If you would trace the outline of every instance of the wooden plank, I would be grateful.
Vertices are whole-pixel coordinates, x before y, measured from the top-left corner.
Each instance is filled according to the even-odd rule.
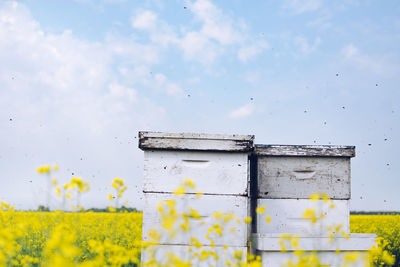
[[[302,250],[307,251],[335,251],[338,249],[342,251],[367,251],[371,249],[373,245],[376,245],[374,241],[378,236],[375,234],[349,234],[349,239],[342,236],[336,236],[331,243],[328,235],[321,236],[299,235],[295,235],[288,233],[291,236],[297,236],[299,241],[297,249],[289,245],[286,246],[288,251]],[[266,233],[262,234],[252,234],[253,244],[258,251],[281,251],[282,249],[280,242],[283,233]]]
[[[219,134],[197,133],[176,133],[156,132],[140,131],[139,133],[139,137],[146,138],[146,137],[151,138],[167,138],[188,139],[208,139],[229,140],[241,140],[245,141],[252,140],[254,139],[254,135],[249,135],[227,134]]]
[[[139,148],[143,150],[184,150],[207,151],[243,152],[248,152],[253,150],[253,144],[254,136],[250,135],[232,135],[210,134],[180,133],[170,133],[148,132],[139,132]]]
[[[261,156],[303,156],[334,157],[355,157],[355,146],[344,146],[322,145],[264,145],[256,144],[255,146],[254,153]]]
[[[167,192],[171,193],[182,184],[185,179],[191,179],[197,187],[194,189],[187,188],[189,193],[199,192],[209,194],[220,194],[247,195],[247,184],[248,156],[244,153],[199,152],[197,151],[144,151],[144,177],[143,192],[158,192],[162,193]]]
[[[243,218],[247,217],[248,202],[248,198],[244,196],[204,195],[200,197],[193,195],[176,196],[172,194],[148,193],[144,193],[145,200],[143,214],[143,241],[150,241],[148,233],[152,228],[162,233],[161,244],[173,244],[180,245],[184,244],[189,245],[191,236],[196,238],[205,245],[211,245],[210,240],[205,237],[208,232],[208,229],[216,223],[220,223],[223,228],[223,235],[219,236],[213,232],[212,237],[216,245],[243,246],[247,246],[247,231],[248,225],[243,222]],[[198,220],[189,218],[191,228],[189,232],[184,232],[179,227],[181,223],[176,223],[177,233],[174,238],[170,238],[167,233],[161,227],[161,214],[156,207],[164,200],[176,200],[176,209],[178,213],[188,212],[190,208],[197,210],[202,219]],[[213,216],[214,212],[234,213],[241,221],[239,223],[234,220],[225,223],[215,219]],[[230,228],[235,228],[235,232],[230,232]]]
[[[321,265],[317,266],[332,267],[348,266],[355,267],[369,267],[368,252],[366,251],[357,251],[356,255],[358,256],[357,260],[349,265],[349,262],[344,261],[344,257],[348,251],[341,252],[337,253],[333,251],[321,251],[316,253]],[[287,263],[289,260],[295,263],[298,263],[300,257],[294,253],[290,251],[285,253],[275,251],[271,252],[265,251],[261,253],[262,263],[261,267],[268,267],[287,266]],[[311,253],[310,251],[306,253]]]
[[[226,261],[229,260],[233,262],[237,262],[237,259],[235,259],[235,252],[241,251],[242,256],[241,260],[246,262],[247,254],[247,247],[230,247],[224,248],[220,246],[215,246],[214,248],[209,246],[204,246],[197,248],[193,246],[181,245],[158,245],[154,246],[150,246],[146,249],[142,249],[142,259],[141,257],[142,264],[150,259],[150,255],[153,254],[155,259],[161,264],[156,266],[166,266],[166,264],[171,264],[171,260],[168,255],[172,254],[180,258],[181,260],[188,261],[194,266],[204,267],[215,266],[226,266]],[[217,259],[210,255],[207,259],[199,260],[199,256],[202,251],[209,252],[213,252],[218,255],[218,259]]]
[[[332,199],[350,199],[350,158],[327,157],[267,157],[258,157],[258,196],[264,198],[308,198],[311,194],[318,193],[326,193]]]
[[[263,206],[267,208],[265,214],[257,214],[257,233],[292,233],[303,234],[322,235],[327,233],[327,228],[331,226],[336,226],[341,224],[344,232],[349,232],[349,200],[332,200],[335,206],[334,208],[330,208],[328,203],[326,203],[322,200],[314,201],[307,199],[257,199],[257,207]],[[311,209],[316,210],[317,216],[322,213],[324,214],[325,218],[317,221],[314,225],[310,220],[303,217],[303,214],[306,209]],[[265,221],[266,216],[271,216],[271,221],[269,223]]]

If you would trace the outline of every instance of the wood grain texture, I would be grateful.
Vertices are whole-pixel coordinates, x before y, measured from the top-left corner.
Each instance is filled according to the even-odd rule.
[[[256,144],[255,146],[254,153],[258,155],[267,156],[307,156],[330,157],[355,157],[355,146],[344,146],[322,145],[262,145]]]
[[[311,194],[318,193],[326,193],[332,199],[350,199],[350,162],[349,158],[339,157],[278,157],[262,156],[258,158],[258,197],[265,198],[298,198],[307,199]]]
[[[170,193],[180,186],[185,179],[189,179],[193,181],[196,187],[195,189],[188,189],[187,193],[192,193],[199,192],[207,194],[247,195],[247,183],[248,177],[247,173],[248,167],[248,156],[244,153],[199,152],[195,151],[144,151],[144,177],[143,192],[151,192]]]
[[[170,133],[148,132],[139,132],[139,148],[143,150],[183,150],[206,151],[244,152],[248,152],[253,150],[253,144],[254,136],[250,135],[232,135],[210,134],[182,133]]]
[[[289,233],[317,235],[322,235],[326,234],[326,228],[330,226],[336,226],[342,223],[342,231],[349,232],[349,200],[333,200],[336,208],[330,208],[329,205],[322,200],[314,201],[307,199],[257,199],[257,207],[265,206],[266,210],[265,214],[257,214],[257,233]],[[323,213],[325,217],[313,225],[309,219],[303,218],[303,214],[306,209],[314,209],[319,214]],[[267,215],[271,216],[271,223],[266,222],[265,218]]]

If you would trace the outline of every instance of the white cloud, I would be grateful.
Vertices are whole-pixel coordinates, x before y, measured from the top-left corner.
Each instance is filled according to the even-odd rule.
[[[154,30],[157,24],[157,15],[153,12],[148,10],[144,10],[146,11],[141,12],[136,16],[131,18],[132,22],[132,27],[143,30]]]
[[[229,115],[229,117],[235,119],[247,117],[253,114],[255,110],[255,106],[252,104],[249,104],[242,106],[237,109],[233,110]]]
[[[161,73],[153,73],[148,66],[139,66],[129,70],[124,71],[124,75],[126,79],[136,87],[145,88],[151,89],[151,90],[172,96],[180,98],[184,95],[184,91],[179,84],[169,80],[167,76]]]
[[[200,32],[206,37],[214,40],[223,45],[238,43],[242,40],[242,34],[234,29],[232,19],[224,15],[221,10],[214,5],[208,0],[197,0],[191,7],[192,12],[194,13],[195,17],[203,23],[202,28]]]
[[[266,50],[270,48],[267,42],[263,41],[260,41],[253,44],[241,47],[238,52],[238,57],[242,62],[246,62],[250,59],[256,56]]]
[[[138,30],[147,31],[152,42],[158,46],[165,48],[170,45],[174,45],[181,49],[185,59],[199,62],[205,64],[210,64],[214,62],[216,58],[228,52],[231,48],[235,51],[239,49],[237,53],[238,57],[241,61],[246,61],[268,49],[268,44],[264,41],[254,41],[247,32],[243,22],[237,23],[230,17],[225,14],[209,0],[198,0],[189,5],[189,9],[194,15],[194,22],[200,23],[199,29],[193,29],[187,30],[186,28],[180,29],[179,35],[177,30],[172,27],[166,22],[158,18],[157,14],[149,10],[138,10],[136,15],[131,18],[133,28]]]
[[[72,0],[75,2],[86,4],[115,4],[119,4],[127,2],[127,0]]]
[[[154,45],[150,44],[141,44],[136,42],[132,39],[127,37],[118,36],[109,34],[106,38],[106,42],[105,43],[110,53],[114,56],[118,56],[126,62],[136,65],[141,64],[145,65],[149,65],[156,64],[160,62],[160,52],[158,48]]]
[[[148,32],[153,43],[160,45],[163,47],[167,47],[169,44],[178,42],[176,35],[170,25],[164,21],[158,18],[158,15],[152,11],[148,10],[138,10],[136,15],[131,18],[133,28]]]
[[[126,38],[110,35],[102,42],[91,42],[77,38],[72,31],[66,30],[60,34],[46,33],[32,17],[28,9],[21,3],[9,1],[0,1],[0,106],[5,107],[0,110],[0,118],[13,118],[13,124],[1,124],[0,138],[3,144],[14,144],[5,146],[2,152],[9,161],[9,168],[3,168],[3,174],[16,180],[31,176],[36,165],[57,161],[64,167],[78,169],[86,181],[96,172],[96,177],[93,181],[93,194],[89,193],[91,200],[88,205],[108,205],[101,200],[104,196],[98,194],[98,187],[105,188],[113,174],[127,178],[128,185],[137,180],[134,175],[136,166],[125,167],[126,161],[120,159],[140,160],[128,142],[136,143],[132,138],[139,129],[166,128],[168,118],[165,109],[146,97],[146,83],[150,85],[154,83],[154,76],[146,75],[134,77],[143,80],[131,80],[127,78],[133,69],[147,70],[154,64],[159,63],[159,49],[154,45],[140,44],[132,38]],[[182,92],[181,86],[164,75],[159,81],[158,89],[159,95],[179,96]],[[73,159],[86,155],[84,164]],[[20,191],[11,184],[7,190],[13,192]],[[31,188],[21,190],[25,196],[29,196]],[[113,136],[126,139],[116,141]],[[28,159],[23,157],[24,153],[31,155]],[[16,168],[16,164],[26,166],[23,168]],[[124,142],[125,146],[117,146],[120,142]],[[0,195],[4,196],[4,189],[0,190]]]
[[[109,84],[110,95],[115,98],[123,99],[127,99],[129,102],[134,103],[132,102],[137,102],[137,93],[134,89],[120,84],[116,82]]]
[[[155,89],[155,90],[162,91],[166,92],[169,95],[179,97],[183,96],[183,89],[177,84],[173,82],[169,81],[165,75],[160,73],[156,73],[154,77],[154,82],[151,83],[151,87]]]
[[[361,53],[359,49],[353,44],[349,44],[341,49],[341,54],[344,59],[358,68],[366,70],[376,74],[387,74],[392,75],[398,73],[400,66],[396,63],[392,62],[389,58],[384,55],[376,56],[369,55]]]
[[[359,50],[352,44],[350,44],[342,48],[342,53],[346,59],[349,59],[360,56],[359,55]]]
[[[220,52],[220,48],[215,44],[211,42],[206,36],[198,32],[189,32],[180,42],[180,46],[184,53],[184,58],[198,61],[204,63],[212,63],[217,56],[218,56]]]
[[[322,0],[286,0],[283,6],[286,10],[287,9],[296,14],[301,14],[303,13],[315,11],[321,8],[322,4]]]
[[[228,46],[233,46],[242,43],[245,39],[244,34],[238,30],[231,18],[227,16],[211,2],[207,0],[198,0],[189,7],[196,19],[202,24],[198,31],[189,31],[180,39],[179,44],[184,53],[185,58],[209,64],[213,62],[216,58],[218,56],[222,55]]]

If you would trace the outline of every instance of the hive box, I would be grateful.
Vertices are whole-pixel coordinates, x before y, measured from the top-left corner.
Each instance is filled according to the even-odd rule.
[[[246,196],[238,196],[228,195],[224,196],[218,195],[205,195],[198,197],[192,194],[187,194],[180,196],[176,196],[171,194],[147,193],[145,196],[145,208],[143,212],[143,241],[150,241],[148,234],[149,230],[158,230],[161,223],[161,216],[156,207],[161,201],[170,200],[175,200],[178,212],[188,211],[189,207],[198,211],[201,218],[200,220],[189,218],[189,223],[191,227],[189,233],[181,230],[177,232],[173,238],[169,238],[165,234],[160,241],[161,244],[189,245],[191,237],[195,237],[200,242],[205,245],[210,245],[210,240],[205,237],[210,227],[216,223],[219,223],[224,227],[223,236],[213,235],[214,244],[220,246],[226,245],[234,247],[247,247],[248,233],[247,225],[243,223],[243,219],[248,216],[248,201]],[[237,223],[234,219],[226,223],[221,223],[221,220],[216,220],[213,216],[213,212],[222,211],[226,213],[231,213],[240,218],[241,223]],[[231,233],[230,229],[235,227],[235,232]]]
[[[326,194],[332,199],[341,199],[346,200],[350,199],[350,158],[355,156],[355,146],[303,146],[295,145],[291,146],[287,145],[256,145],[255,152],[257,156],[258,182],[258,197],[271,199],[307,199],[312,193],[322,192]]]
[[[263,267],[283,266],[289,259],[294,263],[299,262],[295,250],[303,250],[305,255],[315,252],[323,266],[341,266],[346,263],[343,258],[346,253],[353,252],[357,253],[359,259],[350,266],[369,266],[367,261],[368,251],[374,243],[376,235],[360,234],[351,234],[347,236],[349,232],[349,201],[351,196],[350,177],[350,158],[355,156],[355,148],[350,146],[259,145],[255,145],[252,179],[254,187],[252,191],[255,195],[252,202],[253,214],[256,220],[253,238],[253,247],[257,254],[261,255]],[[280,238],[285,235],[299,237],[298,247],[292,247],[290,240]],[[327,195],[330,200],[311,200],[310,196],[317,193]],[[314,211],[317,218],[314,222],[303,213],[307,210]],[[261,206],[266,206],[266,214],[255,214],[255,209]],[[340,227],[339,231],[334,232],[331,227]],[[265,215],[271,216],[270,222],[265,220]],[[329,238],[330,233],[334,234],[334,239]]]
[[[351,195],[350,159],[355,156],[355,148],[351,146],[264,145],[253,145],[254,135],[234,135],[139,132],[139,146],[144,152],[144,179],[143,190],[145,199],[143,217],[143,241],[152,241],[149,231],[154,229],[163,234],[156,245],[142,251],[142,262],[151,259],[152,255],[157,259],[165,262],[170,252],[199,266],[222,265],[226,259],[232,259],[234,251],[242,251],[244,261],[251,241],[253,252],[261,255],[263,267],[273,267],[280,266],[289,260],[296,261],[295,249],[300,249],[306,253],[317,253],[323,266],[340,266],[345,263],[342,259],[346,253],[356,252],[360,256],[355,266],[368,266],[364,261],[377,235],[370,234],[349,234],[349,202]],[[174,201],[178,213],[194,209],[198,211],[197,218],[189,216],[186,221],[192,226],[188,231],[179,231],[172,236],[162,229],[163,217],[159,212],[159,202]],[[212,238],[206,236],[208,229],[218,221],[213,214],[220,211],[233,214],[240,219],[240,224],[233,220],[223,224],[225,234],[219,238],[214,231]],[[219,255],[219,259],[210,258],[203,262],[198,262],[190,256],[194,253],[201,253],[201,249],[214,251]],[[288,246],[282,251],[282,235],[299,237],[298,248]],[[195,188],[187,188],[183,194],[177,195],[173,193],[186,178],[194,182]],[[313,210],[318,217],[324,217],[314,222],[304,217],[304,210]],[[315,193],[324,193],[329,197],[329,201],[320,200],[314,201],[308,198]],[[256,214],[256,207],[266,206],[266,214]],[[340,226],[340,230],[335,232],[333,240],[329,235],[332,231],[327,228]],[[252,216],[253,225],[242,223],[245,216]],[[192,236],[202,243],[202,247],[193,246]],[[227,233],[228,229],[235,229],[234,233]],[[270,222],[264,219],[270,215]],[[197,192],[204,194],[198,198]]]
[[[326,234],[329,227],[341,225],[341,230],[347,233],[349,232],[349,200],[333,200],[334,207],[330,207],[329,203],[322,200],[314,201],[307,199],[257,199],[257,205],[267,207],[266,214],[256,214],[257,230],[258,233],[292,233],[316,235],[322,235]],[[303,214],[306,209],[315,209],[317,216],[323,213],[324,218],[320,219],[315,223],[304,217]],[[268,214],[271,218],[270,222],[266,222],[265,218]]]
[[[143,219],[143,241],[150,241],[148,230],[155,229],[162,233],[161,225],[162,221],[157,206],[161,201],[170,200],[175,201],[178,212],[183,212],[192,208],[198,211],[202,224],[196,220],[190,219],[191,228],[189,232],[180,231],[172,238],[167,235],[162,237],[159,241],[158,255],[165,255],[169,249],[181,253],[190,247],[192,236],[205,245],[203,249],[211,249],[210,238],[205,238],[208,230],[216,221],[212,214],[219,211],[234,214],[243,222],[239,224],[232,221],[223,226],[225,230],[235,228],[235,234],[226,233],[221,237],[213,237],[215,248],[221,250],[225,244],[229,249],[247,251],[250,229],[248,225],[243,223],[244,218],[250,215],[248,198],[249,192],[249,155],[253,149],[253,142],[254,136],[244,135],[193,134],[187,133],[177,134],[171,133],[139,132],[139,146],[144,152],[144,180],[143,189],[145,200]],[[195,189],[186,188],[185,194],[177,196],[172,193],[183,183],[185,179],[189,179],[195,183]],[[144,260],[149,257],[144,253],[141,258]],[[200,197],[196,196],[199,192],[204,194]]]

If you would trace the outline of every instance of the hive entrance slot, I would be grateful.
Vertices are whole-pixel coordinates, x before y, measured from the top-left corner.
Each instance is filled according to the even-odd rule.
[[[300,180],[304,180],[313,179],[314,175],[315,175],[315,171],[311,170],[303,169],[298,169],[300,170],[295,170],[294,169],[293,174],[295,178],[295,179]]]
[[[210,165],[210,161],[209,160],[197,159],[185,159],[181,161],[183,161],[183,165],[187,167],[196,168],[205,168],[209,166]]]

